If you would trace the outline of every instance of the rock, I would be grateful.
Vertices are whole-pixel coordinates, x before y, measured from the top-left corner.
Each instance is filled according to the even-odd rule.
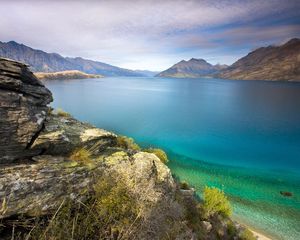
[[[91,188],[92,184],[95,179],[92,176],[98,171],[100,167],[96,165],[94,169],[91,169],[87,166],[80,165],[75,162],[62,157],[46,156],[39,156],[34,159],[38,162],[29,164],[12,165],[0,168],[0,219],[3,218],[23,214],[32,216],[36,216],[48,213],[53,210],[58,208],[62,201],[67,197],[79,200],[83,197],[81,193],[87,193]]]
[[[206,221],[203,221],[201,222],[203,227],[208,234],[212,229],[212,224],[210,222]]]
[[[110,146],[114,146],[116,143],[116,135],[110,132],[100,129],[96,128],[89,124],[81,122],[71,117],[64,117],[53,114],[50,114],[45,121],[44,128],[39,134],[30,148],[35,152],[39,151],[45,154],[58,155],[63,155],[70,154],[74,149],[83,147],[88,148],[93,147],[93,151],[96,155],[100,151]]]
[[[0,164],[6,163],[10,163],[14,160],[32,156],[38,154],[29,149],[29,148],[36,135],[43,127],[43,123],[46,117],[48,110],[47,104],[52,101],[52,94],[28,69],[26,65],[8,59],[0,58]]]
[[[282,191],[280,191],[280,194],[283,196],[288,197],[292,197],[293,196],[292,192]]]
[[[195,189],[193,188],[189,189],[180,189],[181,194],[186,197],[190,197],[193,198],[195,194]]]

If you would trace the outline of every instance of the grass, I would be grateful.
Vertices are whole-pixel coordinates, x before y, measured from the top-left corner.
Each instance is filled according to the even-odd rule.
[[[141,149],[138,144],[135,143],[133,139],[134,138],[130,138],[125,136],[118,136],[117,139],[117,144],[118,146],[127,150],[129,150],[140,151]]]
[[[87,165],[91,163],[92,163],[91,154],[92,153],[88,150],[84,148],[78,148],[73,151],[69,157],[70,160],[78,162],[82,164]]]
[[[61,108],[57,108],[54,112],[57,116],[69,118],[67,117],[71,117],[71,114],[70,114],[66,112],[62,109]]]
[[[137,227],[139,223],[139,209],[137,206],[137,199],[128,189],[126,184],[113,176],[101,176],[94,185],[94,193],[87,195],[87,200],[83,202],[67,199],[63,200],[55,212],[51,215],[46,216],[34,219],[28,226],[30,230],[25,233],[18,233],[18,236],[13,234],[13,239],[50,240],[70,239],[75,240],[122,239],[133,239],[136,233]]]

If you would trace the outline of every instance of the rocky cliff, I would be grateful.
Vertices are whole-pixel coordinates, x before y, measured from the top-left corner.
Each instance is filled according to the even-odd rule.
[[[48,110],[47,104],[52,101],[52,95],[50,91],[42,85],[38,79],[29,71],[26,65],[6,59],[0,59],[0,163],[9,163],[17,159],[31,156],[36,154],[38,152],[31,151],[30,147],[35,138],[36,134],[42,129]]]
[[[142,151],[132,140],[78,121],[68,114],[60,111],[54,112],[46,105],[52,100],[51,92],[28,70],[26,65],[6,59],[0,59],[0,118],[0,223],[0,231],[1,239],[128,239],[233,239],[241,239],[239,227],[228,218],[218,214],[208,217],[201,213],[201,206],[195,198],[193,189],[181,188],[172,176],[170,171],[157,155]]]
[[[300,39],[292,39],[284,44],[280,46],[273,46],[263,47],[251,52],[246,56],[240,59],[229,67],[220,72],[219,76],[217,77],[229,79],[254,80],[273,80],[296,81],[300,81]]]

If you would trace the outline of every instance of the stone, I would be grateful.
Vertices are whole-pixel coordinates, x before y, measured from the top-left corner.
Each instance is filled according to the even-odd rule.
[[[203,221],[201,222],[203,227],[204,227],[205,231],[209,233],[212,229],[212,224],[210,222],[206,221]]]
[[[93,153],[96,154],[110,146],[116,145],[116,135],[103,129],[99,129],[87,123],[84,123],[77,120],[70,116],[59,116],[55,114],[51,113],[46,119],[43,130],[39,134],[32,145],[30,149],[36,152],[43,152],[43,154],[58,155],[67,155],[76,149],[82,148],[93,149]]]
[[[43,127],[43,123],[46,117],[48,110],[47,104],[52,101],[52,94],[28,69],[26,65],[18,62],[12,61],[8,59],[0,58],[0,164],[12,163],[15,160],[36,155],[37,153],[29,149],[29,148],[35,137]]]
[[[34,157],[35,162],[25,164],[11,165],[0,168],[0,219],[15,215],[19,215],[23,214],[31,216],[37,216],[49,213],[58,208],[61,203],[68,197],[79,200],[83,200],[85,196],[81,193],[86,193],[92,190],[92,185],[96,179],[92,177],[101,169],[100,164],[91,169],[89,166],[81,165],[64,157],[44,155],[42,156]]]

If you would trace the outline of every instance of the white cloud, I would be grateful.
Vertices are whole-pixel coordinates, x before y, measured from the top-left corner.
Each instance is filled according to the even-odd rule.
[[[18,1],[2,0],[0,11],[0,41],[14,40],[36,48],[51,52],[57,52],[66,56],[79,56],[131,68],[145,68],[157,70],[165,68],[179,59],[193,53],[191,49],[188,55],[183,48],[190,44],[190,48],[197,47],[204,49],[214,47],[214,43],[209,39],[205,39],[207,35],[201,32],[208,28],[237,22],[240,24],[270,14],[283,12],[297,1],[290,1],[291,4],[279,0],[259,1],[195,1],[184,0],[148,1],[105,1],[29,1]]]

